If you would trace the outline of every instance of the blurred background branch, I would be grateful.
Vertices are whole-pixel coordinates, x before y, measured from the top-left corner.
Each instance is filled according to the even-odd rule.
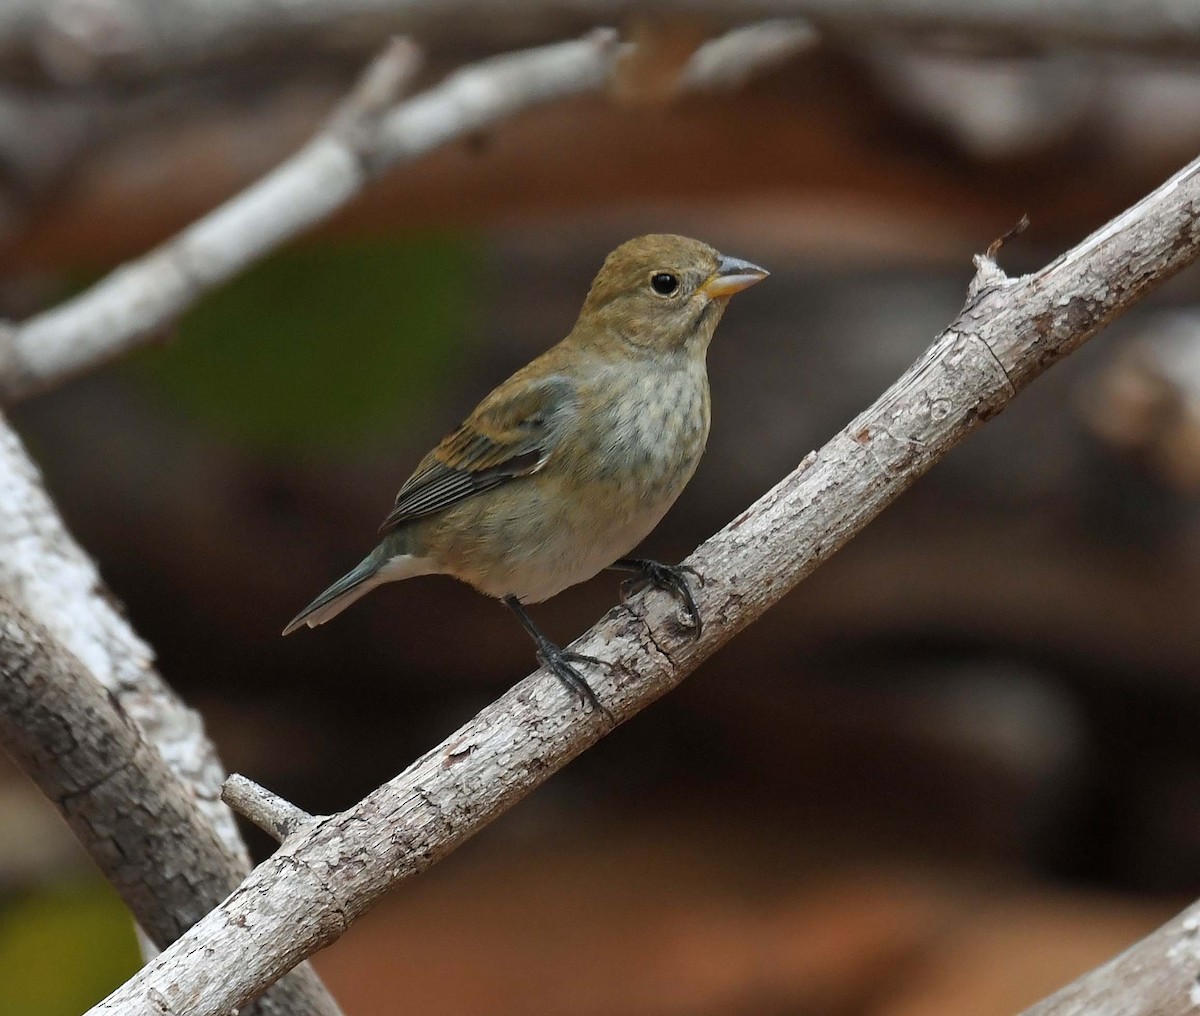
[[[583,39],[496,58],[456,72],[443,83],[407,103],[393,107],[399,93],[417,71],[417,52],[410,43],[398,39],[365,73],[362,81],[309,144],[262,180],[146,256],[122,267],[83,294],[22,324],[0,327],[0,398],[8,401],[34,393],[103,363],[156,334],[201,297],[276,248],[335,213],[381,173],[532,106],[604,88],[621,52],[614,32],[599,29]],[[791,24],[777,23],[737,31],[705,46],[670,71],[669,91],[727,89],[743,83],[757,70],[774,66],[811,44],[811,34]],[[645,95],[651,86],[637,79],[639,67],[653,63],[653,46],[627,48],[624,87]]]
[[[652,122],[590,107],[585,118],[569,106],[541,114],[543,130],[527,126],[480,157],[449,156],[376,188],[337,227],[357,231],[381,218],[399,225],[502,220],[549,202],[578,206],[635,192],[663,197],[716,192],[722,175],[737,164],[776,186],[821,186],[831,179],[898,204],[920,198],[940,220],[961,224],[988,213],[999,223],[1006,191],[978,188],[967,164],[941,160],[938,138],[974,159],[1019,160],[1020,188],[1032,217],[1078,230],[1111,211],[1102,184],[1063,191],[1056,168],[1072,148],[1096,159],[1096,178],[1113,177],[1134,161],[1143,190],[1184,158],[1197,133],[1188,114],[1199,91],[1187,60],[1159,58],[1195,36],[1187,16],[1156,2],[1133,6],[1080,0],[1067,6],[976,4],[941,9],[921,4],[739,4],[736,21],[804,12],[808,6],[827,19],[737,25],[731,39],[783,55],[809,53],[809,82],[799,71],[744,105],[744,116],[772,140],[770,160],[761,147],[723,153],[716,109],[693,100],[668,135],[673,156],[695,167],[680,180],[653,173],[638,155],[659,132]],[[366,2],[355,17],[355,4],[140,3],[135,0],[74,0],[56,4],[5,5],[10,41],[24,40],[0,68],[39,67],[37,54],[78,35],[85,86],[48,74],[12,78],[0,91],[0,263],[22,270],[82,257],[111,263],[157,244],[280,162],[338,101],[384,31],[403,31],[428,53],[426,85],[466,61],[517,45],[543,44],[602,23],[623,23],[630,38],[708,40],[731,17],[725,5],[522,5],[522,16],[496,17],[489,5]],[[140,54],[172,72],[105,85],[102,68],[122,66],[122,52],[136,65]],[[159,34],[195,39],[194,55],[228,55],[225,63],[190,65]],[[891,145],[884,120],[908,131],[909,145]],[[1122,38],[1131,44],[1113,53],[1103,40]],[[800,117],[780,116],[783,94]],[[214,43],[228,31],[231,52]],[[261,33],[242,31],[243,20],[259,25]],[[110,52],[111,65],[87,53]]]
[[[1200,318],[1194,310],[1160,314],[1145,321],[1135,340],[1128,343],[1078,399],[1080,413],[1091,430],[1120,455],[1141,463],[1170,487],[1192,497],[1200,491]]]
[[[482,0],[293,0],[285,5],[267,0],[68,0],[10,0],[0,15],[0,60],[9,69],[75,84],[101,78],[136,79],[258,56],[277,56],[300,48],[346,50],[387,32],[404,32],[439,50],[529,46],[579,32],[596,23],[613,23],[645,13],[647,5],[624,0],[534,0],[500,11]],[[820,27],[840,31],[881,30],[920,33],[956,31],[1027,44],[1091,44],[1161,52],[1195,52],[1200,44],[1200,17],[1166,0],[1140,0],[1134,5],[1101,0],[1079,0],[1051,5],[1001,0],[929,3],[916,0],[757,0],[731,5],[714,0],[659,0],[651,10],[675,18],[701,18],[716,27],[773,17],[809,17]]]

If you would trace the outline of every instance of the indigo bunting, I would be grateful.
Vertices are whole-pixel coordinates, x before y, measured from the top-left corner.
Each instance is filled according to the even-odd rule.
[[[642,582],[670,592],[682,602],[696,636],[702,624],[687,577],[690,569],[627,556],[656,526],[690,480],[705,447],[711,419],[706,350],[730,297],[769,274],[753,263],[722,255],[701,241],[659,233],[629,240],[611,253],[596,276],[571,333],[487,395],[469,417],[424,458],[401,489],[381,529],[382,541],[360,564],[319,595],[283,631],[322,624],[381,583],[430,574],[450,574],[510,606],[536,645],[538,658],[569,688],[594,707],[600,704],[576,665],[603,661],[560,649],[536,627],[523,605],[542,601],[609,568],[640,572]]]

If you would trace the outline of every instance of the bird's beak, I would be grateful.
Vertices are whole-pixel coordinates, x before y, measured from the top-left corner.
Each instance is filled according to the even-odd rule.
[[[710,298],[728,297],[745,289],[759,282],[770,274],[764,269],[747,261],[722,255],[717,270],[700,286],[700,291]]]

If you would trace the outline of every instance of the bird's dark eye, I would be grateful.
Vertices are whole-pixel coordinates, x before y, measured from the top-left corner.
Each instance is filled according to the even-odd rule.
[[[673,274],[665,272],[661,272],[653,275],[651,279],[651,286],[654,292],[662,296],[669,296],[674,294],[679,288],[679,278]]]

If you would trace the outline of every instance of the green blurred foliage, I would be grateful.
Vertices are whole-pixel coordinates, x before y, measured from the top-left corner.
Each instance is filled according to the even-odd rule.
[[[97,878],[66,881],[0,903],[0,1012],[7,1016],[77,1016],[129,978],[141,964],[130,914],[108,884]]]
[[[138,355],[133,367],[178,409],[231,440],[269,452],[313,454],[381,439],[424,407],[454,367],[472,319],[478,272],[478,242],[466,236],[440,235],[416,239],[364,241],[290,249],[266,260],[208,297],[181,321],[177,339]]]

